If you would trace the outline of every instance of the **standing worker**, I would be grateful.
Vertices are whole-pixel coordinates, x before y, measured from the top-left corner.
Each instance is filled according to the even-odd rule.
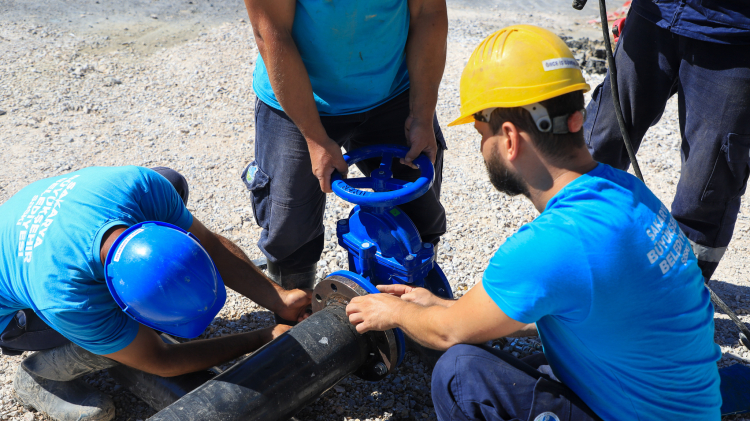
[[[401,164],[394,164],[394,177],[412,181],[418,178],[420,171],[409,167],[420,153],[426,154],[434,164],[436,176],[431,190],[417,200],[401,206],[417,227],[424,241],[436,244],[446,229],[445,211],[439,201],[445,143],[435,115],[438,90],[445,64],[448,22],[445,0],[331,0],[245,0],[260,54],[255,67],[253,88],[258,98],[255,105],[256,132],[255,159],[243,173],[243,180],[251,191],[255,218],[262,231],[258,246],[267,257],[269,276],[285,288],[312,288],[317,264],[324,246],[323,217],[326,193],[331,193],[331,174],[335,169],[345,175],[348,168],[341,151],[342,146],[348,150],[379,144],[408,144],[411,149]],[[378,165],[366,162],[358,167],[367,175]]]
[[[173,345],[164,344],[157,331],[187,338],[199,337],[223,306],[227,295],[224,285],[287,318],[301,321],[310,302],[310,292],[282,289],[262,275],[238,247],[220,235],[211,232],[187,210],[188,187],[184,178],[173,170],[157,167],[158,172],[140,167],[92,168],[31,183],[0,206],[0,348],[5,355],[17,355],[25,351],[40,351],[25,359],[17,370],[13,388],[23,403],[60,421],[111,420],[116,414],[111,398],[77,378],[120,363],[159,376],[170,377],[202,370],[231,360],[256,349],[290,328],[283,325],[256,331]]]
[[[541,214],[505,241],[490,261],[482,281],[458,300],[443,300],[425,289],[403,285],[378,286],[382,293],[353,298],[346,310],[359,332],[399,328],[425,346],[448,350],[437,363],[432,376],[432,397],[439,420],[611,420],[719,420],[721,400],[717,365],[722,352],[713,341],[713,306],[688,241],[660,200],[636,177],[593,160],[583,139],[583,92],[589,89],[569,49],[560,38],[545,29],[520,24],[493,33],[475,49],[460,79],[461,117],[452,124],[473,123],[482,137],[481,150],[493,186],[510,195],[524,194]],[[538,330],[545,352],[520,360],[501,350],[477,345],[494,338]]]
[[[615,51],[619,95],[626,129],[636,152],[648,128],[659,122],[669,98],[677,92],[680,132],[682,136],[680,177],[671,209],[674,217],[691,243],[706,282],[710,280],[730,242],[750,171],[750,2],[743,0],[664,0],[660,1],[634,0]],[[630,162],[616,118],[608,75],[595,90],[588,106],[584,132],[585,140],[595,160],[626,170]]]

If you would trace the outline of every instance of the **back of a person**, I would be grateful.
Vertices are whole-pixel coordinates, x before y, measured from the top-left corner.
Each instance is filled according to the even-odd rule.
[[[179,197],[167,180],[155,172],[145,168],[130,166],[126,167],[93,167],[35,182],[21,190],[0,207],[0,255],[3,263],[0,267],[0,329],[4,329],[17,310],[31,308],[52,327],[62,331],[64,326],[56,326],[55,315],[72,308],[87,309],[91,312],[112,310],[119,311],[104,282],[103,266],[99,254],[101,239],[108,229],[118,225],[127,226],[146,220],[167,220],[174,213],[188,226],[193,219],[184,209]]]
[[[560,222],[557,226],[572,238],[577,238],[587,261],[582,262],[580,287],[590,291],[588,315],[582,320],[567,320],[563,317],[545,316],[537,324],[545,345],[545,354],[556,375],[604,419],[718,419],[721,402],[716,362],[720,357],[720,351],[713,341],[713,308],[690,245],[665,207],[641,182],[624,172],[600,164],[597,168],[569,184],[551,200],[542,216]]]
[[[362,112],[381,105],[407,89],[409,85],[405,49],[409,28],[410,17],[407,0],[368,1],[364,0],[340,1],[298,0],[292,32],[293,38],[310,78],[318,110],[323,115],[340,115]],[[254,76],[253,87],[258,97],[267,104],[277,109],[281,108],[272,90],[265,65],[259,54]]]

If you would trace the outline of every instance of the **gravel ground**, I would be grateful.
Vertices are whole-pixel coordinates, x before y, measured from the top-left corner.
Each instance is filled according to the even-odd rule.
[[[252,76],[257,50],[241,3],[185,1],[129,1],[105,6],[89,0],[71,5],[64,1],[24,2],[13,0],[0,3],[0,165],[0,204],[31,181],[95,165],[169,166],[185,174],[191,186],[189,209],[211,229],[235,241],[254,259],[262,256],[255,246],[260,232],[253,219],[248,193],[239,178],[242,168],[253,159],[254,135]],[[483,1],[474,9],[459,1],[451,1],[448,59],[437,110],[449,147],[445,160],[443,198],[450,227],[442,242],[439,261],[459,297],[479,280],[491,254],[520,227],[538,214],[526,199],[509,197],[495,191],[489,183],[478,148],[479,138],[470,125],[448,128],[444,125],[457,116],[459,99],[458,80],[473,47],[492,31],[510,24],[529,23],[547,27],[562,35],[597,37],[597,29],[584,24],[597,13],[593,8],[577,19],[545,8],[551,1]],[[302,420],[341,420],[435,419],[430,396],[430,370],[410,353],[397,374],[379,383],[365,383],[351,376],[299,413]],[[638,155],[647,183],[665,203],[670,205],[679,175],[679,134],[676,101],[671,101],[660,123],[650,130]],[[746,320],[750,322],[750,273],[743,263],[749,243],[750,207],[745,200],[733,240],[714,278],[715,291]],[[230,291],[227,304],[204,336],[212,337],[271,325],[271,313]],[[319,277],[345,266],[345,254],[335,243],[335,221],[347,215],[352,206],[331,195],[325,208],[326,248],[318,270]],[[155,412],[102,373],[86,376],[86,380],[115,398],[118,420],[143,420]],[[0,419],[21,420],[48,419],[40,414],[23,409],[13,397],[11,384],[20,356],[0,358]],[[725,315],[716,313],[716,340],[724,353],[719,366],[750,362],[749,352],[738,344],[736,329]],[[525,339],[505,344],[505,348],[522,356],[537,350],[536,340]],[[602,75],[585,75],[592,86],[600,82]]]

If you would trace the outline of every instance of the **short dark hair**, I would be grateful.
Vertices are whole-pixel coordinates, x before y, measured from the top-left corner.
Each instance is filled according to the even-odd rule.
[[[556,161],[570,158],[576,150],[585,146],[582,129],[576,133],[556,134],[549,132],[540,132],[530,114],[526,109],[519,107],[512,108],[497,108],[492,112],[489,123],[493,133],[497,134],[500,130],[503,123],[511,122],[520,129],[532,135],[533,144],[543,155]],[[547,110],[551,118],[572,113],[584,109],[583,92],[579,90],[546,100],[540,102]]]

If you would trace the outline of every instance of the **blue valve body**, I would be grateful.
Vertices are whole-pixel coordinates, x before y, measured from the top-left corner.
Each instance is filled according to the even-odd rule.
[[[337,235],[339,244],[349,252],[349,269],[370,280],[374,285],[383,284],[400,283],[423,287],[425,278],[434,265],[434,250],[431,243],[422,244],[420,237],[411,220],[397,207],[390,208],[387,212],[374,212],[370,209],[357,206],[353,210],[349,218],[340,220],[337,225]]]
[[[434,169],[427,156],[421,155],[414,162],[421,171],[420,177],[413,182],[394,179],[391,167],[394,159],[404,157],[409,149],[399,145],[378,145],[355,150],[343,156],[350,166],[365,159],[380,157],[382,164],[367,177],[355,179],[343,179],[338,173],[334,173],[332,187],[337,196],[358,205],[352,211],[348,219],[339,220],[337,226],[338,243],[348,251],[349,270],[375,285],[399,283],[426,288],[441,297],[452,298],[451,288],[445,276],[435,262],[435,252],[432,244],[422,242],[418,231],[410,219],[397,205],[414,200],[428,191],[434,179]],[[374,191],[360,190],[365,187]]]
[[[452,299],[453,295],[446,276],[435,262],[435,252],[432,243],[422,243],[419,233],[412,220],[396,206],[417,198],[428,191],[434,179],[434,170],[430,161],[423,154],[415,160],[421,171],[421,176],[414,183],[392,178],[391,166],[394,158],[403,158],[409,149],[396,145],[383,145],[358,149],[344,156],[346,162],[350,165],[368,158],[381,157],[381,165],[369,177],[356,179],[344,179],[335,171],[332,177],[332,189],[340,198],[356,204],[348,218],[339,220],[336,231],[338,242],[348,253],[349,271],[339,271],[332,274],[349,278],[361,286],[369,293],[378,293],[376,285],[397,283],[426,288],[439,297]],[[403,360],[406,344],[401,329],[394,329],[399,355],[397,365]],[[359,190],[363,188],[372,189],[372,191]]]

